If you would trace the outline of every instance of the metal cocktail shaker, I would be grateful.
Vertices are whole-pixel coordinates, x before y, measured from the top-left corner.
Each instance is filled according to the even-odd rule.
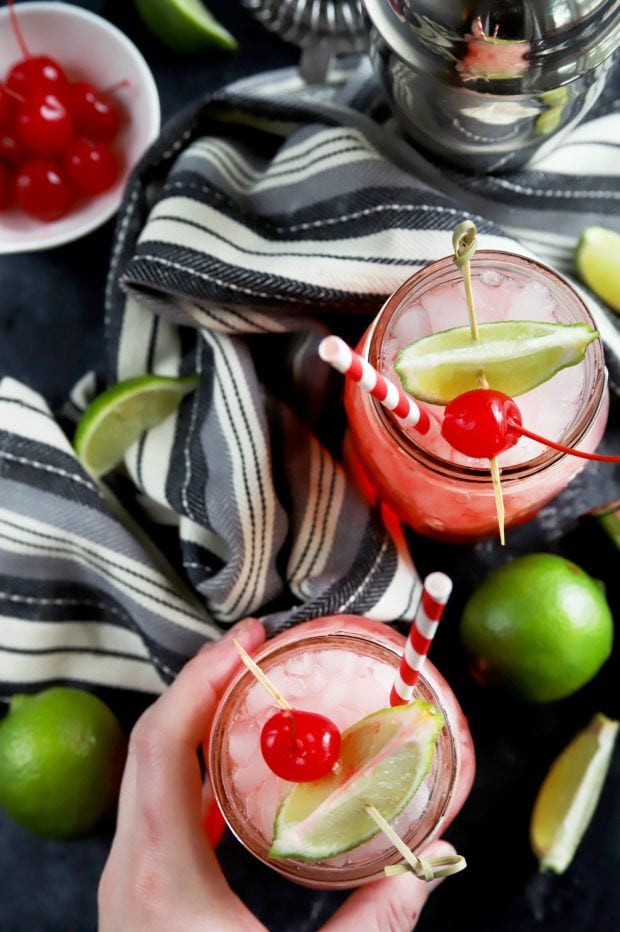
[[[589,110],[602,89],[620,41],[620,0],[362,0],[369,34],[371,61],[403,129],[419,146],[440,159],[471,172],[510,170],[554,147]]]

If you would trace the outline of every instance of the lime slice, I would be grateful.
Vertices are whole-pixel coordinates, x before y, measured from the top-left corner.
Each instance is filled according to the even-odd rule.
[[[564,872],[569,865],[594,813],[611,761],[620,723],[597,713],[584,731],[580,731],[553,763],[541,786],[533,810],[530,829],[531,846],[539,860],[541,871],[549,870],[559,874]]]
[[[436,739],[444,724],[443,718],[436,708],[420,699],[413,703],[379,711],[368,716],[347,729],[342,736],[340,768],[318,780],[297,784],[282,804],[277,814],[274,827],[274,840],[268,856],[275,858],[292,857],[308,861],[324,860],[357,846],[377,833],[377,826],[364,807],[373,805],[388,822],[394,819],[404,808],[417,790],[430,768]]]
[[[483,370],[490,387],[513,397],[524,393],[549,379],[561,369],[579,363],[583,358],[587,347],[599,334],[588,324],[562,324],[522,320],[493,322],[479,325],[479,341],[472,341],[469,325],[438,332],[418,340],[401,350],[394,367],[406,391],[418,399],[431,403],[444,405],[462,393],[479,387],[478,374]]]
[[[617,271],[620,260],[620,233],[602,226],[590,226],[583,231],[577,245],[574,256],[575,270],[583,282],[591,288],[593,292],[615,311],[620,313],[620,276]]]
[[[196,52],[208,47],[218,47],[234,51],[237,47],[237,41],[215,18],[200,0],[135,0],[135,4],[147,27],[161,42],[178,51]]]
[[[184,396],[195,389],[199,382],[199,376],[189,376],[181,378],[147,375],[126,380],[113,386],[94,399],[86,409],[79,422],[74,439],[74,447],[81,462],[92,475],[99,476],[111,469],[120,461],[128,448],[145,431],[158,425],[176,409]]]

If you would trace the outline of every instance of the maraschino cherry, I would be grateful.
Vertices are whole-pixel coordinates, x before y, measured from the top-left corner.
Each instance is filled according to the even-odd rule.
[[[99,91],[91,84],[81,81],[70,85],[67,92],[68,103],[77,129],[83,135],[95,141],[109,142],[116,136],[120,128],[121,118],[119,110],[109,98],[110,94],[117,88],[127,86],[128,82],[124,81],[106,91]]]
[[[75,206],[81,206],[87,199],[109,190],[116,183],[119,173],[119,161],[110,147],[121,128],[121,112],[110,98],[116,90],[130,86],[127,80],[120,81],[103,91],[84,81],[70,82],[62,67],[48,54],[32,55],[22,34],[12,0],[8,0],[14,34],[21,51],[21,59],[11,67],[0,86],[0,210],[14,205],[39,221],[52,222],[63,217]]]
[[[304,782],[316,780],[330,772],[338,761],[340,753],[341,737],[337,726],[325,716],[311,712],[293,709],[284,697],[237,640],[232,641],[246,667],[281,708],[265,722],[261,731],[261,750],[265,761],[274,774],[286,780],[294,782]]]
[[[15,106],[15,102],[5,86],[0,83],[0,128],[3,128],[11,123]]]
[[[75,195],[57,165],[49,160],[35,159],[25,163],[18,171],[15,183],[15,201],[27,213],[34,218],[48,222],[59,219],[68,213],[75,199]]]
[[[27,157],[25,146],[18,138],[14,131],[0,132],[0,159],[14,166],[20,165]]]
[[[513,399],[499,391],[481,388],[472,390],[457,396],[446,406],[441,431],[442,435],[454,449],[468,456],[478,458],[491,458],[510,448],[518,442],[520,434],[512,425],[522,423],[520,411]]]
[[[109,189],[114,183],[118,174],[118,162],[110,150],[105,144],[84,139],[76,139],[68,145],[63,157],[63,163],[70,182],[79,193],[86,195],[97,195]]]
[[[61,99],[53,93],[37,93],[21,104],[17,118],[17,133],[24,145],[36,155],[47,156],[57,155],[66,149],[74,135],[73,121],[67,108]]]
[[[23,58],[14,65],[10,70],[7,77],[7,84],[10,89],[25,98],[29,97],[34,93],[56,92],[64,90],[68,82],[65,73],[59,64],[48,55],[32,56],[22,34],[14,7],[14,0],[8,0],[9,12],[14,33],[21,50]]]
[[[292,709],[281,709],[267,720],[261,731],[261,750],[266,763],[277,776],[292,782],[305,782],[321,778],[331,771],[339,758],[341,739],[340,733],[336,725],[327,718],[316,713]]]
[[[563,453],[585,459],[606,462],[620,463],[620,456],[592,453],[568,447],[556,441],[551,440],[530,430],[523,425],[521,413],[515,401],[507,395],[496,390],[480,388],[459,395],[446,405],[441,431],[442,435],[455,450],[468,456],[478,458],[491,458],[509,449],[516,444],[522,435]]]
[[[0,210],[4,210],[11,206],[13,198],[13,172],[7,164],[0,161]]]
[[[36,93],[61,93],[66,89],[68,82],[65,74],[60,65],[47,55],[41,56],[30,56],[15,64],[7,74],[7,85],[11,90],[25,98],[29,98]]]

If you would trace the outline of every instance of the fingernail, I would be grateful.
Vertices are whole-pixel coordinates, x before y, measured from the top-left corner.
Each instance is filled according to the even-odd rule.
[[[233,638],[240,641],[245,647],[245,642],[253,645],[257,638],[257,632],[262,626],[261,622],[256,618],[250,617],[237,622],[234,626],[224,633],[220,639],[213,641],[207,641],[201,647],[198,653],[202,653],[211,649],[218,644],[231,641]]]
[[[238,622],[224,634],[222,640],[232,640],[233,638],[241,642],[246,639],[250,633],[257,630],[257,626],[261,624],[259,620],[250,616]]]

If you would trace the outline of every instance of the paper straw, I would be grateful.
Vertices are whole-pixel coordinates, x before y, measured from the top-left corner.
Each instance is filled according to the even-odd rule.
[[[449,577],[441,572],[434,572],[425,578],[423,585],[423,593],[405,645],[405,649],[390,697],[390,706],[409,703],[430,645],[438,626],[442,614],[452,589],[452,583]]]
[[[319,346],[319,354],[322,359],[346,377],[358,383],[385,407],[397,416],[406,427],[412,427],[421,433],[426,433],[430,426],[430,420],[426,412],[420,408],[414,400],[401,389],[378,373],[365,359],[352,349],[339,337],[332,335],[323,339]]]

